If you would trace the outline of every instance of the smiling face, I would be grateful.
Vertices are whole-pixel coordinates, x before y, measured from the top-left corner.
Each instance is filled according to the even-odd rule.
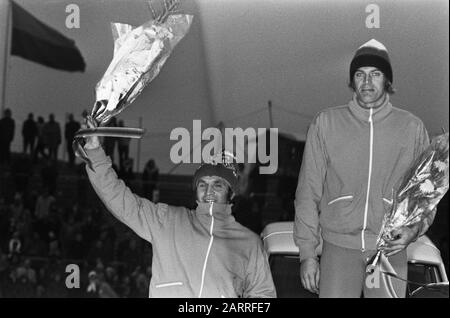
[[[197,199],[199,202],[204,203],[211,202],[224,204],[228,203],[229,199],[229,194],[230,188],[227,182],[223,178],[216,176],[204,176],[198,181],[196,189]]]
[[[354,84],[354,88],[356,95],[357,101],[360,106],[364,108],[376,108],[382,105],[385,100],[386,96],[385,85],[385,76],[380,70],[375,67],[369,67],[361,67],[355,72],[353,80]]]

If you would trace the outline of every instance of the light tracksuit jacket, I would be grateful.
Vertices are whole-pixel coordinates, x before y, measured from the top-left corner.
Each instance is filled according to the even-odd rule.
[[[184,207],[176,207],[161,203],[155,204],[132,193],[122,180],[118,179],[116,173],[111,167],[111,161],[101,147],[86,151],[93,165],[94,172],[86,166],[87,173],[94,189],[110,212],[142,238],[151,243],[153,248],[152,275],[149,291],[149,297],[217,297],[277,297],[266,254],[258,236],[235,221],[231,213],[231,205],[221,204],[198,203],[196,210],[191,210]]]
[[[395,190],[400,184],[402,177],[412,163],[429,144],[428,135],[422,121],[410,113],[392,106],[388,95],[385,103],[377,109],[365,109],[359,106],[354,98],[346,105],[326,109],[318,114],[309,127],[297,186],[295,202],[294,240],[300,251],[300,260],[317,257],[320,252],[321,239],[341,247],[354,249],[375,250],[376,240],[381,228],[383,216],[391,207]],[[421,225],[420,234],[424,234],[434,219],[435,211]]]

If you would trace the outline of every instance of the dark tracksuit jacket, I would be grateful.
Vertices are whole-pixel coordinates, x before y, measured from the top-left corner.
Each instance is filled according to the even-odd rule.
[[[335,245],[346,248],[366,250],[374,250],[384,214],[391,208],[394,192],[404,174],[413,162],[429,144],[428,136],[422,121],[410,113],[392,106],[388,97],[384,104],[376,109],[368,110],[359,106],[354,98],[346,105],[330,108],[319,113],[309,127],[296,193],[295,208],[294,240],[300,251],[300,260],[312,257],[317,257],[320,252],[320,242],[322,238]],[[435,212],[423,222],[420,234],[424,233],[432,222]]]
[[[266,254],[259,237],[235,221],[231,213],[231,205],[200,203],[194,211],[183,207],[176,207],[161,203],[155,204],[132,193],[111,167],[111,161],[100,147],[96,149],[86,151],[93,165],[94,171],[87,167],[88,176],[96,192],[111,213],[141,237],[153,245],[152,276],[149,291],[149,297],[271,297],[277,297]]]

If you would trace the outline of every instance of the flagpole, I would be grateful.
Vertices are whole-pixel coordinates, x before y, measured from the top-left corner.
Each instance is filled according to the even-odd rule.
[[[8,59],[10,52],[11,27],[12,21],[11,4],[11,0],[0,0],[0,77],[1,81],[0,88],[0,97],[1,113],[3,114],[5,108],[6,94],[6,86],[8,66]]]

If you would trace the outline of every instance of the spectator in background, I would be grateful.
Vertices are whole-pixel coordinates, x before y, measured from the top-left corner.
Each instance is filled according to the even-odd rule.
[[[46,264],[42,264],[37,270],[37,284],[40,285],[47,287],[50,277],[48,263],[44,263]]]
[[[8,256],[2,252],[2,250],[0,247],[0,298],[3,298],[7,296],[6,282],[8,281],[8,275],[9,265]]]
[[[10,233],[17,231],[23,236],[27,237],[29,228],[30,220],[30,213],[24,206],[21,194],[16,192],[13,202],[10,207],[11,214],[10,223],[11,227],[10,228]],[[24,242],[21,239],[22,247]]]
[[[28,255],[33,256],[41,256],[46,255],[48,254],[48,250],[45,241],[41,239],[41,238],[38,232],[32,232],[32,238],[27,245],[26,252],[24,252]]]
[[[132,293],[131,282],[130,278],[128,275],[124,275],[121,280],[120,285],[118,290],[122,298],[128,298],[132,297]]]
[[[86,256],[86,244],[83,237],[83,234],[78,232],[79,233],[76,233],[73,242],[72,240],[68,242],[66,252],[66,257],[70,259],[81,260],[85,258]]]
[[[82,224],[81,228],[81,232],[83,236],[83,237],[87,242],[91,242],[95,240],[97,238],[98,232],[97,227],[98,229],[98,225],[92,214],[93,214],[92,210],[88,207],[86,210],[86,215],[85,219]]]
[[[35,141],[38,135],[38,130],[36,122],[35,122],[33,117],[33,113],[29,113],[28,117],[24,122],[22,127],[23,147],[23,153],[26,154],[28,149],[29,149],[30,156],[34,154],[33,153],[35,145]]]
[[[12,274],[14,282],[13,291],[13,297],[16,298],[29,298],[33,297],[34,293],[34,290],[33,285],[29,280],[26,274],[26,270],[22,267],[18,267]]]
[[[25,208],[29,210],[31,213],[31,217],[33,222],[35,219],[35,212],[36,202],[39,194],[37,188],[38,187],[32,187],[30,190],[25,193],[24,198],[24,204]]]
[[[117,298],[119,297],[112,287],[105,281],[103,273],[97,273],[96,271],[92,271],[88,273],[89,284],[87,290],[87,298]]]
[[[75,135],[75,133],[81,128],[80,123],[74,120],[73,114],[69,114],[68,117],[68,121],[65,126],[65,134],[66,146],[68,154],[68,162],[71,167],[75,166],[74,165],[75,159],[75,155],[72,146],[73,139]]]
[[[39,116],[37,120],[36,126],[37,128],[37,141],[33,156],[34,156],[34,162],[37,163],[40,154],[43,158],[48,158],[48,156],[45,152],[46,147],[43,133],[43,129],[45,124],[43,117]]]
[[[63,273],[63,271],[57,270],[51,272],[55,273],[50,276],[47,288],[47,296],[50,298],[66,298],[68,293],[68,289],[66,288],[64,280],[60,279],[62,278],[60,272]]]
[[[19,220],[24,212],[24,206],[22,198],[22,195],[18,192],[16,192],[14,196],[14,200],[11,206],[11,215],[15,220]]]
[[[50,159],[56,162],[58,153],[58,148],[61,143],[61,133],[60,124],[55,121],[54,114],[50,114],[48,122],[44,124],[43,129],[43,134],[44,142],[48,150],[48,154]]]
[[[153,256],[153,249],[152,245],[147,243],[148,242],[144,242],[143,245],[142,252],[143,266],[151,269]]]
[[[12,163],[11,168],[11,172],[14,177],[15,187],[15,191],[25,194],[29,193],[28,192],[28,188],[29,180],[33,173],[32,159],[28,156],[23,154],[19,154]]]
[[[107,266],[105,270],[105,280],[112,288],[115,291],[120,289],[120,284],[118,275],[116,269],[112,266]]]
[[[113,260],[114,256],[114,249],[115,239],[113,235],[112,236],[108,228],[105,228],[101,231],[99,240],[101,241],[103,246],[101,256],[102,260],[108,263],[109,262]]]
[[[148,296],[148,287],[150,283],[150,278],[152,277],[149,277],[142,271],[140,266],[138,266],[134,272],[132,274],[133,279],[134,277],[134,281],[136,289],[135,292],[136,292],[135,297],[140,298],[144,298]]]
[[[46,227],[48,231],[53,231],[53,233],[55,233],[57,239],[59,240],[62,227],[62,215],[63,213],[62,208],[59,207],[58,204],[51,204],[50,209],[49,216],[46,223]],[[58,202],[58,200],[55,201]]]
[[[76,194],[77,200],[76,200],[80,206],[86,206],[89,187],[89,182],[85,174],[84,165],[85,164],[81,163],[80,164],[76,166],[76,176],[77,192]]]
[[[114,162],[115,149],[118,137],[104,137],[103,143],[105,152],[111,159],[111,160],[114,164],[115,160]],[[108,127],[117,127],[117,122],[115,117],[112,117],[110,121],[104,126]]]
[[[66,140],[67,153],[69,157],[69,166],[73,167],[75,163],[75,154],[73,151],[72,145],[73,137],[74,137],[76,132],[81,128],[80,123],[73,119],[73,114],[69,114],[68,120],[64,131],[64,136]]]
[[[5,202],[4,198],[0,196],[0,253],[1,251],[3,246],[3,242],[7,242],[7,241],[9,237],[9,231],[8,233],[9,227],[9,220],[11,212],[10,208]]]
[[[43,187],[49,188],[48,189],[50,194],[54,195],[55,194],[58,175],[57,161],[50,160],[48,162],[47,160],[41,170],[41,176]]]
[[[86,297],[89,298],[99,298],[99,290],[98,286],[99,282],[98,283],[97,273],[94,271],[90,271],[88,274],[88,280],[89,282],[86,291]]]
[[[119,163],[120,168],[124,167],[125,162],[129,157],[129,152],[130,138],[126,138],[122,137],[123,138],[118,138],[117,142],[118,142]],[[118,127],[125,127],[124,125],[124,121],[119,119],[118,123]]]
[[[35,212],[35,216],[38,222],[43,220],[47,218],[48,217],[50,213],[50,209],[51,205],[55,203],[55,198],[49,193],[48,188],[43,187],[41,194],[38,197],[36,203]]]
[[[61,256],[61,252],[60,245],[59,241],[56,235],[53,231],[50,231],[48,235],[49,235],[49,243],[48,256],[57,258],[57,257]]]
[[[101,239],[97,239],[92,246],[89,251],[87,257],[88,262],[91,264],[95,262],[100,259],[101,260],[103,261],[105,255],[104,244],[102,240]]]
[[[20,237],[20,233],[17,231],[15,232],[14,232],[9,242],[8,246],[9,258],[13,258],[15,256],[21,255],[22,251],[22,241]]]
[[[100,258],[98,258],[94,261],[95,265],[95,269],[97,272],[98,273],[103,273],[105,267],[102,259]]]
[[[121,178],[126,181],[130,181],[134,179],[133,164],[133,160],[132,158],[128,158],[124,160],[123,166],[121,166],[118,174],[120,178]]]
[[[154,159],[149,159],[146,164],[142,175],[143,187],[143,196],[148,199],[152,200],[153,196],[153,192],[155,191],[157,182],[158,182],[159,176],[159,170],[155,163]]]
[[[12,111],[8,108],[4,110],[4,114],[2,119],[0,119],[0,165],[5,163],[9,164],[11,155],[10,148],[11,143],[14,137],[15,127],[15,122],[12,118]]]
[[[29,283],[33,285],[35,285],[37,282],[37,277],[35,269],[31,266],[31,262],[28,258],[24,260],[23,265],[17,268],[17,270],[22,269],[23,273],[27,278]]]
[[[87,117],[89,114],[89,113],[86,109],[82,111],[81,116],[81,122],[80,124],[81,128],[86,128],[87,126],[85,122]]]
[[[60,237],[62,246],[62,250],[67,258],[74,258],[70,251],[75,243],[77,234],[80,234],[81,228],[81,222],[77,222],[75,219],[75,214],[72,213],[72,209],[70,207],[62,217],[61,228],[61,233]]]
[[[45,287],[41,285],[37,285],[36,290],[36,294],[35,298],[46,298],[46,292]]]
[[[125,242],[122,242],[119,246],[119,251],[118,255],[119,261],[126,262],[127,264],[128,269],[136,268],[140,263],[142,259],[141,256],[142,255],[141,251],[138,246],[138,242],[135,238],[131,238],[128,242],[128,246],[125,246],[122,250],[122,246],[123,246]]]

